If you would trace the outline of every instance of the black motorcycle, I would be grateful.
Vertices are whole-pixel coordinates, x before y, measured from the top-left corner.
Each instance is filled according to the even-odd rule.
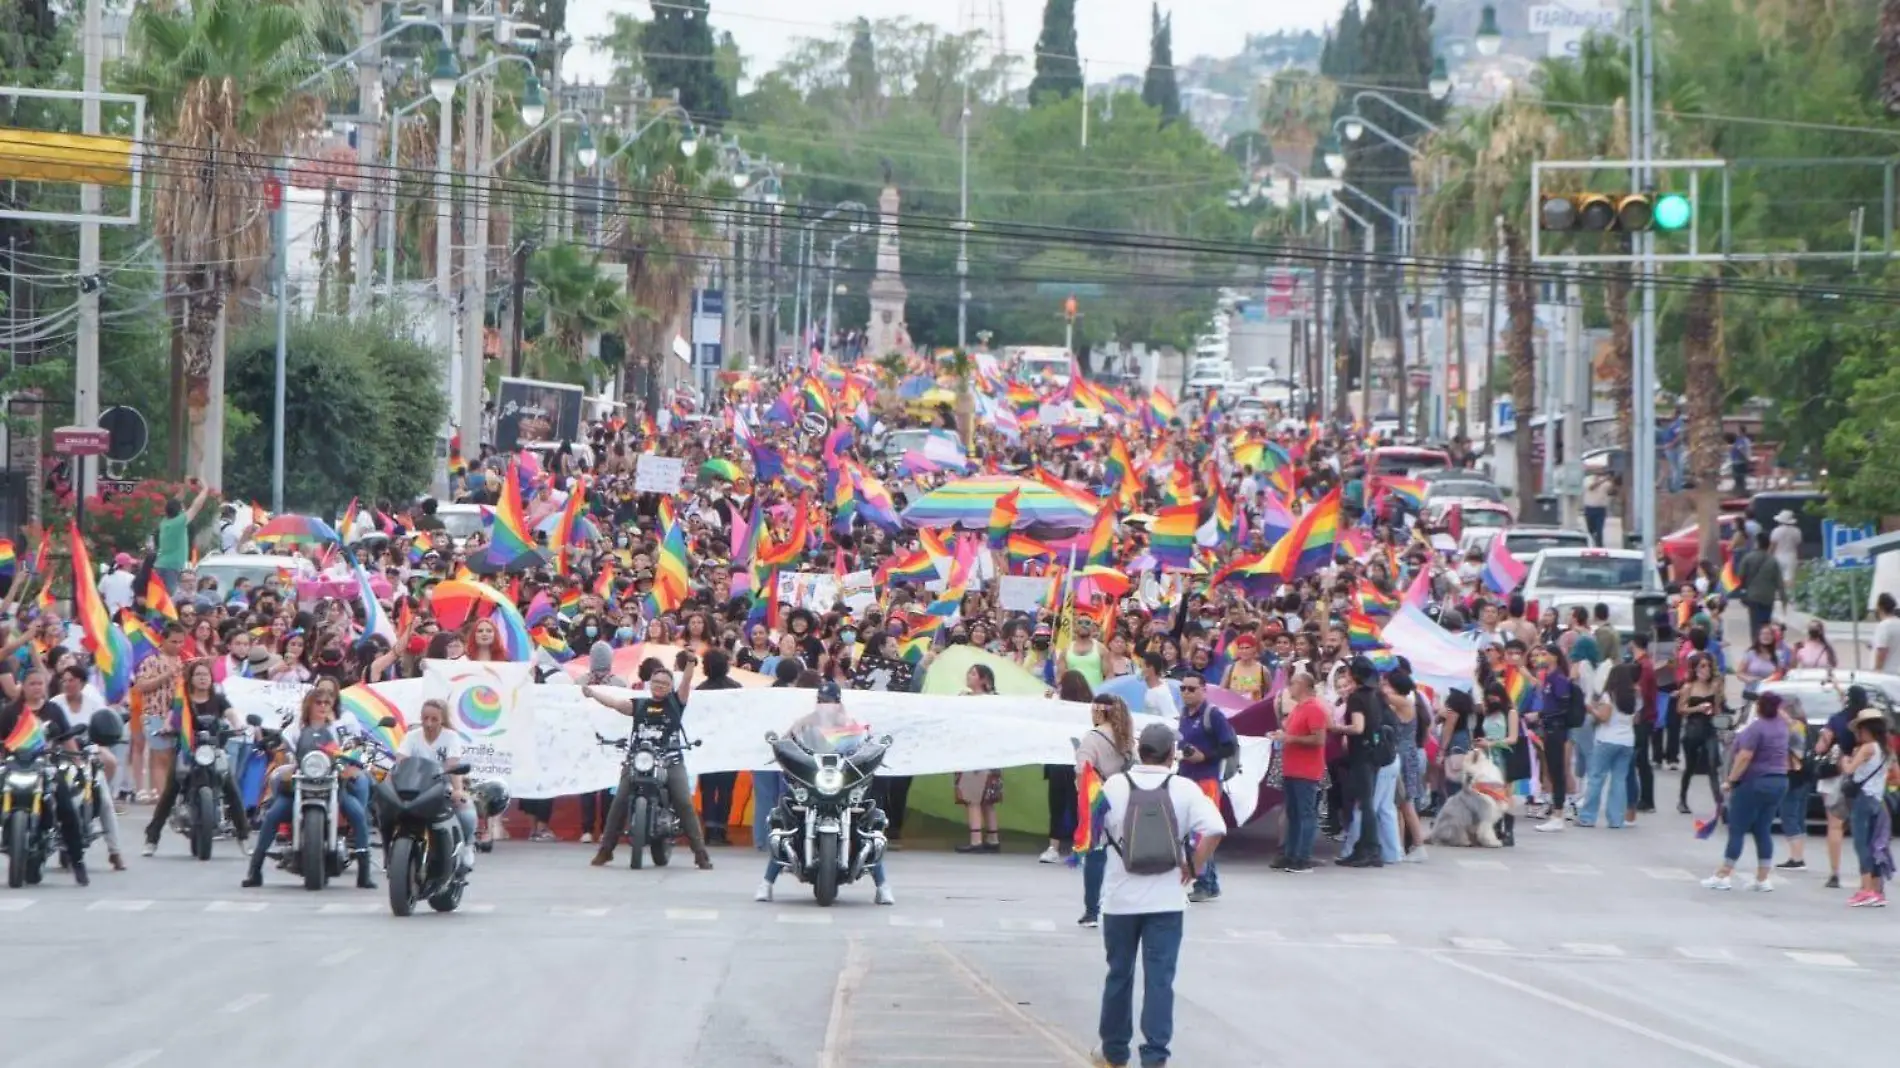
[[[235,731],[221,719],[213,729],[198,730],[187,745],[184,738],[178,739],[175,775],[180,790],[171,817],[172,828],[188,839],[193,857],[202,861],[211,860],[214,841],[223,828],[223,782],[231,773],[225,745]],[[259,726],[262,720],[254,714],[246,718],[250,726]]]
[[[273,844],[268,855],[274,857],[280,870],[302,877],[306,890],[319,892],[330,879],[340,877],[355,861],[352,853],[344,844],[341,828],[339,794],[345,754],[313,749],[297,759],[289,783],[293,801],[289,825],[260,828],[259,833],[272,835]],[[369,774],[368,764],[389,754],[371,739],[364,736],[356,753],[365,759],[362,774]],[[280,731],[263,730],[264,747],[276,749],[284,744]]]
[[[12,889],[42,882],[48,858],[60,856],[67,844],[61,840],[55,815],[56,785],[62,778],[74,792],[76,801],[83,784],[83,768],[80,756],[58,747],[65,739],[83,734],[83,730],[53,737],[47,746],[34,753],[9,753],[4,755],[4,791],[0,793],[0,847],[8,856],[7,884]]]
[[[411,916],[418,900],[426,899],[433,910],[448,913],[458,908],[467,879],[464,832],[454,810],[448,777],[467,774],[471,767],[464,763],[445,768],[432,759],[412,756],[400,759],[374,790],[375,816],[385,843],[386,873],[391,910],[396,916]]]
[[[679,817],[673,807],[667,784],[670,768],[683,760],[684,749],[677,744],[669,744],[662,731],[655,728],[638,728],[628,739],[609,739],[597,733],[597,744],[621,750],[624,754],[622,782],[631,786],[627,834],[631,850],[630,866],[638,871],[649,855],[655,866],[664,867],[669,863],[675,840],[682,832]],[[684,748],[696,748],[700,743],[696,741]]]
[[[779,804],[770,815],[770,853],[812,888],[821,908],[834,904],[840,884],[854,882],[882,859],[886,848],[886,816],[870,798],[873,774],[886,755],[891,741],[888,735],[872,741],[859,734],[838,740],[813,727],[782,737],[771,731],[765,736],[787,781]]]

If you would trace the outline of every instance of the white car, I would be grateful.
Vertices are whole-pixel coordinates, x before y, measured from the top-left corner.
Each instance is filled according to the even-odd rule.
[[[484,514],[488,509],[484,505],[450,503],[437,505],[436,517],[444,524],[444,532],[452,538],[456,546],[460,546],[472,535],[483,531],[488,522]]]
[[[1504,524],[1505,550],[1518,562],[1527,566],[1532,563],[1538,554],[1547,549],[1589,549],[1591,545],[1587,534],[1561,527]],[[1468,528],[1461,536],[1460,551],[1467,551],[1471,548],[1488,549],[1490,540],[1496,533],[1489,531],[1473,531]],[[1466,517],[1475,516],[1478,512],[1469,512]]]
[[[217,584],[217,597],[221,601],[228,597],[238,580],[247,580],[253,588],[285,571],[298,579],[313,579],[318,573],[314,564],[304,556],[249,553],[213,553],[201,558],[194,572],[200,581],[209,578]]]
[[[1600,602],[1608,607],[1611,622],[1624,637],[1635,634],[1638,599],[1644,593],[1647,563],[1640,550],[1573,548],[1542,548],[1531,560],[1522,591],[1528,614],[1540,619],[1548,612],[1564,613],[1575,604],[1591,609]],[[1513,528],[1504,533],[1507,538],[1523,530],[1537,528]],[[1654,599],[1661,604],[1660,593]]]

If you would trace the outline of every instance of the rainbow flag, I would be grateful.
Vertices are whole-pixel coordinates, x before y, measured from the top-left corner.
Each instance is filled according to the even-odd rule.
[[[999,496],[993,504],[988,521],[988,545],[993,550],[1003,550],[1008,546],[1012,530],[1018,518],[1021,492],[1019,488]]]
[[[1266,544],[1274,544],[1292,530],[1296,524],[1296,520],[1285,502],[1279,494],[1270,489],[1263,491],[1261,496],[1262,502],[1260,514],[1260,532]]]
[[[1426,483],[1421,479],[1391,476],[1381,476],[1375,480],[1375,491],[1381,490],[1395,495],[1412,510],[1416,512],[1422,509],[1427,488]]]
[[[17,564],[17,553],[14,544],[10,539],[0,538],[0,575],[10,575],[15,571]]]
[[[855,461],[847,461],[852,481],[857,491],[856,509],[860,518],[890,534],[902,529],[902,522],[893,496],[885,485],[863,465]]]
[[[1381,637],[1381,628],[1377,621],[1363,612],[1355,609],[1349,611],[1346,620],[1346,631],[1350,648],[1356,652],[1377,648],[1383,645]]]
[[[1102,501],[1089,493],[1052,474],[1038,465],[1030,473],[1034,479],[1077,505],[1086,511],[1093,513],[1101,507]]]
[[[1718,577],[1718,590],[1724,598],[1734,598],[1741,590],[1742,584],[1736,571],[1732,554],[1725,550],[1723,556],[1723,565]]]
[[[377,741],[393,752],[400,746],[406,733],[406,721],[400,709],[368,685],[358,684],[343,689],[339,695],[339,715],[348,716],[362,734]],[[394,720],[394,727],[383,727],[380,721],[386,717]]]
[[[892,558],[878,571],[877,583],[883,585],[890,581],[931,582],[940,577],[933,555],[927,549],[921,548],[906,555]]]
[[[1224,485],[1217,484],[1215,488],[1215,502],[1214,517],[1218,539],[1224,542],[1232,540],[1237,529],[1238,513],[1234,499]]]
[[[920,663],[933,644],[936,637],[948,621],[949,616],[931,612],[910,615],[911,624],[899,640],[900,658],[913,665]]]
[[[1077,782],[1077,820],[1071,848],[1077,853],[1087,853],[1096,847],[1097,832],[1106,816],[1106,802],[1103,798],[1102,783],[1099,774],[1092,764],[1085,764]]]
[[[805,374],[799,389],[799,396],[805,403],[807,411],[820,413],[829,418],[832,413],[832,405],[830,396],[823,382],[810,374]]]
[[[1512,705],[1521,712],[1526,710],[1530,700],[1532,689],[1527,673],[1513,665],[1506,665],[1500,680]]]
[[[1146,413],[1151,427],[1159,427],[1169,425],[1177,416],[1177,403],[1163,389],[1157,386],[1151,389],[1149,394]]]
[[[1122,508],[1131,507],[1137,498],[1141,486],[1126,444],[1118,434],[1112,438],[1105,466],[1104,477],[1106,494]]]
[[[155,618],[160,618],[170,621],[177,621],[179,616],[174,602],[157,572],[153,571],[148,578],[144,593],[144,600],[148,614]]]
[[[1164,493],[1166,503],[1173,505],[1183,504],[1195,498],[1196,494],[1191,473],[1185,464],[1177,463],[1172,467]]]
[[[1149,551],[1161,569],[1191,570],[1198,516],[1198,502],[1190,500],[1181,504],[1166,506],[1158,510],[1150,529]]]
[[[1339,532],[1338,548],[1340,557],[1355,560],[1363,560],[1373,548],[1373,540],[1371,532],[1362,527],[1352,527]]]
[[[1108,566],[1113,562],[1115,510],[1112,504],[1104,503],[1098,512],[1088,537],[1085,559],[1086,564],[1097,566]]]
[[[31,755],[39,753],[46,747],[47,741],[43,723],[36,715],[29,711],[23,711],[18,718],[13,729],[0,743],[9,754]]]
[[[782,542],[773,543],[763,532],[758,538],[757,564],[777,568],[795,564],[799,556],[805,552],[810,536],[810,522],[808,510],[801,502],[793,502],[793,524]]]
[[[593,579],[592,592],[604,601],[612,601],[613,583],[615,576],[615,569],[611,560],[603,563]]]
[[[130,688],[132,652],[126,636],[110,620],[96,586],[94,568],[76,526],[69,522],[74,583],[73,605],[85,636],[85,646],[92,654],[102,693],[108,703],[116,704],[125,700]]]
[[[518,459],[511,463],[507,476],[503,479],[499,503],[495,511],[495,521],[491,529],[491,541],[487,550],[487,560],[495,568],[505,568],[523,555],[535,551],[535,545],[527,525],[522,497],[520,463]]]
[[[1009,563],[1013,566],[1019,566],[1040,558],[1055,559],[1057,554],[1055,549],[1025,534],[1013,534],[1008,538],[1007,549]]]
[[[530,633],[536,647],[549,653],[558,661],[569,659],[574,655],[565,641],[552,633],[545,627],[534,627]]]
[[[1387,593],[1369,581],[1360,581],[1357,593],[1358,606],[1361,612],[1370,617],[1391,616],[1402,606],[1399,595]]]
[[[685,600],[688,592],[689,571],[684,533],[680,525],[676,521],[669,526],[655,561],[655,572],[650,598],[657,606],[659,612],[675,611]]]
[[[1527,574],[1527,567],[1516,561],[1507,550],[1505,545],[1506,539],[1502,536],[1495,536],[1490,539],[1481,571],[1481,578],[1485,586],[1495,594],[1506,595],[1517,589],[1523,582]]]
[[[1292,583],[1305,576],[1320,571],[1332,564],[1340,525],[1341,490],[1336,487],[1323,499],[1305,512],[1281,543],[1286,546],[1286,565],[1282,573],[1285,582]]]
[[[146,658],[157,653],[160,645],[159,637],[146,622],[129,608],[121,612],[119,620],[121,628],[126,635],[131,652],[131,669],[135,670]],[[267,634],[269,628],[264,628]]]
[[[553,556],[556,574],[565,576],[570,568],[569,557],[573,541],[577,535],[586,500],[586,485],[583,480],[577,479],[565,502],[561,518],[549,539],[549,549]]]

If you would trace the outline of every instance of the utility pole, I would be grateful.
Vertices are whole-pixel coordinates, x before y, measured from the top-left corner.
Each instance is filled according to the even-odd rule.
[[[383,110],[381,53],[382,5],[373,1],[362,4],[359,14],[359,35],[370,44],[370,53],[357,62],[359,120],[356,133],[357,177],[349,194],[355,231],[352,237],[353,262],[347,304],[351,319],[360,316],[368,306],[374,277],[378,208],[383,199],[372,194],[375,188],[394,181],[393,172],[376,176],[373,167],[378,159]],[[393,227],[393,219],[383,221]]]
[[[969,193],[968,169],[969,126],[971,114],[967,73],[962,88],[963,97],[959,128],[960,152],[960,174],[958,235],[959,239],[956,267],[958,291],[957,310],[957,349],[967,352],[967,303],[969,294],[967,286],[968,260],[967,248]]]
[[[492,75],[479,79],[480,114],[473,154],[478,158],[469,183],[473,223],[468,235],[465,264],[464,333],[463,338],[464,364],[458,410],[466,450],[478,455],[482,436],[482,401],[485,367],[486,272],[489,237],[489,193],[493,154],[494,81]]]
[[[1499,284],[1498,258],[1502,240],[1503,215],[1499,214],[1494,220],[1488,267],[1489,289],[1486,323],[1485,359],[1482,398],[1485,433],[1484,453],[1490,454],[1495,442],[1497,421],[1493,372],[1496,362],[1497,323],[1499,306]],[[1520,488],[1525,484],[1527,473],[1521,472],[1517,475]]]
[[[273,177],[272,252],[272,279],[276,305],[276,322],[272,443],[272,512],[281,515],[284,507],[287,337],[288,321],[287,267],[288,247],[288,200],[289,172],[288,161],[282,161]]]
[[[434,181],[435,203],[435,285],[437,342],[445,356],[443,387],[445,396],[445,429],[442,440],[445,449],[452,433],[446,426],[454,424],[460,363],[456,340],[455,313],[455,295],[452,284],[453,191],[451,183],[454,99],[450,96],[437,102],[438,134]],[[448,491],[446,464],[437,475],[441,480],[437,487],[440,494]],[[470,447],[465,439],[462,454],[472,462],[480,450]],[[395,272],[393,256],[388,267],[393,300]],[[392,200],[391,233],[392,248],[395,222]]]
[[[1637,498],[1637,520],[1646,561],[1654,559],[1657,536],[1657,465],[1655,436],[1657,379],[1656,356],[1656,268],[1653,232],[1638,234],[1642,281],[1641,340],[1634,384],[1634,422],[1632,447]],[[1641,0],[1640,98],[1639,179],[1637,189],[1648,190],[1655,179],[1649,162],[1654,158],[1655,113],[1654,88],[1653,14],[1652,0]],[[1655,567],[1642,567],[1646,589],[1653,592],[1660,584]]]
[[[1575,528],[1581,523],[1583,478],[1583,426],[1590,400],[1590,362],[1583,350],[1583,288],[1580,277],[1571,277],[1567,279],[1566,324],[1564,395],[1562,434],[1564,457],[1560,482],[1563,522],[1566,527]]]
[[[99,373],[100,289],[100,223],[89,220],[80,224],[79,251],[79,312],[75,359],[75,426],[96,427],[100,414]],[[104,0],[85,0],[83,14],[83,73],[82,128],[85,135],[100,134],[100,102],[97,95],[102,89]],[[78,474],[77,493],[80,501],[95,493],[98,464],[76,463]],[[81,213],[90,216],[99,214],[102,204],[100,186],[88,183],[81,186]],[[9,262],[10,270],[17,271],[17,264]]]
[[[548,178],[553,191],[553,196],[545,213],[543,229],[543,246],[550,248],[560,242],[563,232],[563,219],[568,206],[570,173],[567,168],[562,140],[562,121],[558,118],[565,110],[560,85],[560,69],[564,46],[559,40],[552,43],[548,74],[549,81],[547,114],[557,117],[549,131],[549,155]]]

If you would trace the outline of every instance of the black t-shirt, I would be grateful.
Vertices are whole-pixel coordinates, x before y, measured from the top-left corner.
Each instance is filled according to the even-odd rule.
[[[742,688],[740,683],[728,675],[717,678],[709,677],[695,684],[695,689],[712,691],[737,689]]]
[[[1353,713],[1357,713],[1363,718],[1364,728],[1360,734],[1347,736],[1348,760],[1354,763],[1371,764],[1378,729],[1383,725],[1390,714],[1379,692],[1369,687],[1363,687],[1354,690],[1347,698],[1345,707],[1348,723]]]
[[[649,738],[659,744],[666,745],[676,743],[682,733],[683,705],[675,692],[662,699],[633,697],[633,732],[636,740]]]
[[[14,701],[0,711],[0,739],[11,735],[22,716],[29,711],[40,720],[49,741],[70,729],[70,721],[64,711],[56,704],[48,702],[29,710],[23,701]]]

